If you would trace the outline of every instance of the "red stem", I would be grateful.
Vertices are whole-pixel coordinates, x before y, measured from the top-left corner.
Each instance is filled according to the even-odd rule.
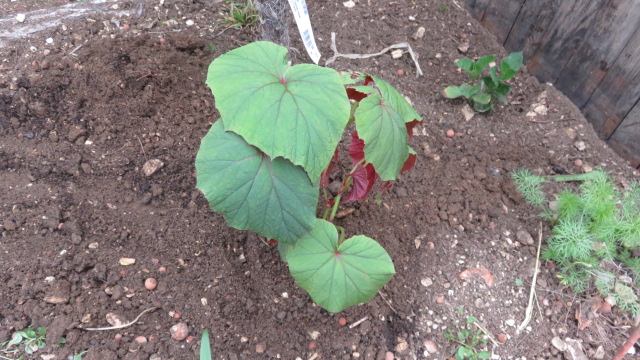
[[[634,328],[632,332],[629,336],[627,340],[612,359],[613,360],[622,360],[625,356],[631,347],[637,342],[640,337],[640,325],[639,325]]]

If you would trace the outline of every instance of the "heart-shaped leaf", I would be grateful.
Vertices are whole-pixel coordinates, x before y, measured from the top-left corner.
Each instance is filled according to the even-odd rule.
[[[239,134],[250,144],[256,146],[272,158],[283,157],[304,168],[314,183],[318,182],[321,173],[327,167],[349,118],[350,104],[340,76],[335,70],[308,64],[289,66],[286,57],[287,49],[270,42],[254,42],[231,51],[215,59],[208,68],[207,83],[213,93],[226,130]]]
[[[406,127],[400,113],[378,95],[370,95],[361,101],[355,113],[356,125],[358,135],[364,142],[364,148],[365,160],[374,165],[381,178],[386,181],[395,180],[408,156],[408,137]]]
[[[385,250],[375,241],[363,235],[357,235],[338,245],[338,234],[334,225],[324,220],[317,220],[316,224],[309,234],[300,239],[293,250],[286,255],[290,270],[299,285],[307,291],[316,303],[331,312],[338,312],[348,307],[371,300],[380,288],[388,282],[395,272],[393,262]]]
[[[212,209],[222,214],[230,226],[243,230],[252,230],[263,236],[285,242],[294,242],[308,232],[316,223],[315,213],[318,196],[318,187],[313,185],[303,169],[282,158],[272,159],[255,147],[250,145],[235,133],[225,131],[222,121],[217,121],[203,139],[196,158],[197,188],[201,190],[209,202]]]

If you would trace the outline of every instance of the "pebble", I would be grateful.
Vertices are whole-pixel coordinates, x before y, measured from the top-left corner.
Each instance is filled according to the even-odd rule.
[[[438,304],[442,304],[444,301],[444,297],[442,296],[437,296],[435,300],[436,303]]]
[[[148,161],[143,165],[143,173],[147,176],[151,176],[164,166],[164,164],[161,160],[157,159],[152,159]]]
[[[567,348],[568,347],[565,341],[564,341],[560,338],[556,336],[557,337],[552,338],[551,343],[554,347],[560,351],[564,352]]]
[[[534,245],[534,241],[531,235],[525,230],[518,230],[516,234],[516,238],[518,242],[519,242],[523,245],[530,245],[528,246]]]
[[[432,279],[428,278],[424,278],[421,280],[421,284],[426,287],[428,287],[432,285],[433,283]]]
[[[584,141],[576,141],[574,144],[575,148],[580,151],[584,151],[586,149],[586,145]]]
[[[119,260],[119,264],[123,266],[125,266],[132,265],[136,263],[136,260],[133,258],[120,258]]]
[[[286,318],[287,314],[285,311],[282,311],[277,313],[277,318],[280,320],[284,320]]]
[[[511,327],[515,326],[515,320],[513,319],[509,319],[505,321],[505,323],[507,326],[511,326]]]
[[[106,321],[112,326],[117,327],[117,326],[121,326],[127,323],[126,319],[125,319],[120,315],[113,313],[107,313],[105,317],[106,317]]]
[[[508,339],[506,334],[502,333],[497,336],[499,342],[502,343],[506,343]]]
[[[3,223],[3,226],[6,231],[12,231],[16,230],[18,226],[17,225],[14,221],[7,219],[5,219]]]
[[[578,167],[582,167],[583,165],[583,161],[579,159],[577,159],[574,161],[574,165]]]
[[[395,358],[395,356],[393,352],[387,351],[389,352],[386,352],[385,356],[385,360],[394,360]]]
[[[24,14],[17,14],[16,16],[16,20],[21,23],[25,21],[26,19],[26,15]]]
[[[157,286],[157,280],[154,278],[147,278],[145,281],[144,285],[147,290],[154,290]]]
[[[192,26],[194,25],[194,21],[190,19],[188,20],[184,23],[188,26]]]
[[[419,27],[416,31],[413,36],[413,39],[416,40],[423,38],[425,34],[426,30],[424,27]]]
[[[255,348],[256,349],[256,353],[264,353],[266,350],[266,346],[263,344],[257,344]]]
[[[316,341],[311,341],[308,345],[308,349],[310,350],[314,350],[317,346],[317,345]]]
[[[455,131],[453,129],[449,129],[448,131],[447,129],[446,135],[447,137],[452,138],[455,136]]]
[[[583,173],[589,173],[593,171],[593,168],[591,166],[587,165],[583,165],[583,168],[582,166]]]
[[[432,341],[428,339],[425,339],[424,341],[425,349],[426,349],[428,353],[432,354],[437,353],[437,345]]]
[[[144,344],[148,342],[147,338],[144,336],[139,336],[134,339],[138,344]]]
[[[347,322],[347,319],[344,317],[340,317],[338,320],[338,324],[341,326],[346,326]]]
[[[393,59],[398,59],[402,57],[404,52],[402,49],[396,49],[391,52],[391,55]]]
[[[182,322],[172,326],[170,330],[171,336],[174,340],[180,341],[184,340],[188,337],[189,333],[189,329],[187,324]]]
[[[548,111],[547,107],[544,105],[537,105],[539,106],[534,106],[536,107],[532,110],[536,113],[543,116],[546,115],[547,115]]]
[[[355,2],[352,0],[348,0],[350,1],[343,2],[343,6],[345,6],[347,8],[351,8],[355,7]]]

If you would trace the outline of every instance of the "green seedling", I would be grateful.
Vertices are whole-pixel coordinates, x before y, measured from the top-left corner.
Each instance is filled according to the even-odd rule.
[[[558,265],[560,281],[578,293],[587,291],[592,285],[602,296],[611,296],[620,308],[637,315],[640,309],[637,290],[640,283],[640,258],[633,255],[633,250],[640,246],[640,184],[636,182],[631,184],[624,193],[617,188],[608,174],[600,170],[578,175],[562,175],[550,177],[535,176],[527,170],[519,170],[511,174],[518,189],[528,203],[542,209],[542,216],[553,224],[553,235],[547,239],[548,246],[541,257],[554,262]],[[582,181],[576,192],[565,188],[556,197],[554,206],[550,206],[543,191],[543,184],[550,181]]]
[[[486,347],[487,342],[486,335],[482,330],[469,329],[477,320],[472,316],[468,316],[467,319],[466,327],[461,329],[454,333],[450,328],[444,335],[445,338],[457,344],[457,348],[454,354],[456,360],[482,360],[491,358],[491,351],[479,350],[477,348],[481,346]]]
[[[201,340],[200,351],[200,355],[199,359],[202,360],[212,360],[211,351],[209,334],[208,330],[205,330],[202,334]]]
[[[449,9],[449,6],[445,4],[442,4],[438,5],[438,10],[443,11],[445,11]]]
[[[222,19],[219,24],[226,27],[231,27],[239,29],[252,27],[260,18],[257,6],[254,0],[246,0],[245,2],[237,1],[227,1],[227,4],[225,12],[221,13]]]
[[[361,235],[345,240],[345,229],[332,223],[341,203],[364,200],[369,193],[390,189],[390,182],[415,165],[417,155],[407,143],[413,127],[422,119],[401,94],[388,83],[372,75],[358,72],[344,73],[310,64],[288,65],[286,48],[269,42],[255,42],[231,51],[215,59],[210,66],[206,82],[214,94],[216,106],[221,116],[203,139],[196,158],[197,186],[204,194],[213,210],[222,214],[229,225],[237,229],[250,230],[277,242],[282,259],[287,262],[292,275],[317,304],[332,312],[338,312],[348,307],[371,300],[380,288],[390,280],[395,271],[392,260],[383,247],[371,238]],[[339,159],[338,145],[348,124],[352,123],[349,150],[352,168],[339,178],[332,169]],[[324,210],[321,218],[315,217],[321,189],[324,196]],[[329,193],[328,188],[331,178],[342,183],[336,194]]]
[[[511,91],[511,86],[505,83],[513,78],[521,67],[523,59],[522,52],[516,52],[511,54],[502,60],[499,66],[488,67],[497,59],[494,55],[487,55],[480,58],[476,61],[466,58],[458,60],[455,64],[469,75],[471,82],[463,84],[459,86],[449,86],[443,91],[444,96],[451,99],[461,97],[466,98],[468,102],[472,104],[474,109],[479,112],[485,112],[491,110],[495,110],[494,106],[499,102],[506,104],[508,103],[507,94]],[[488,68],[487,75],[482,77],[486,68]]]
[[[82,360],[83,356],[87,353],[88,353],[89,350],[84,350],[77,354],[74,354],[72,359],[75,360]]]
[[[29,328],[23,331],[18,331],[14,332],[10,340],[0,343],[0,352],[4,355],[0,355],[0,359],[7,359],[11,360],[15,358],[7,356],[17,356],[21,351],[25,353],[18,356],[17,359],[23,359],[25,355],[30,355],[45,347],[46,329],[45,327],[40,327],[36,328]]]

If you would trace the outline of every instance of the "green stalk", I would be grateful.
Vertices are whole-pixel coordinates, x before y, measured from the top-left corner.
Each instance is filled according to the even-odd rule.
[[[339,246],[343,243],[345,236],[345,230],[343,227],[336,225],[335,226],[339,231],[340,233],[338,242],[338,246]]]
[[[592,172],[580,174],[557,175],[553,175],[543,176],[546,181],[563,182],[584,181],[592,181],[597,179],[602,176],[602,173],[598,171],[592,171]]]
[[[334,202],[334,204],[330,215],[329,220],[331,223],[334,219],[338,209],[342,195],[340,194],[338,194],[335,199]]]

